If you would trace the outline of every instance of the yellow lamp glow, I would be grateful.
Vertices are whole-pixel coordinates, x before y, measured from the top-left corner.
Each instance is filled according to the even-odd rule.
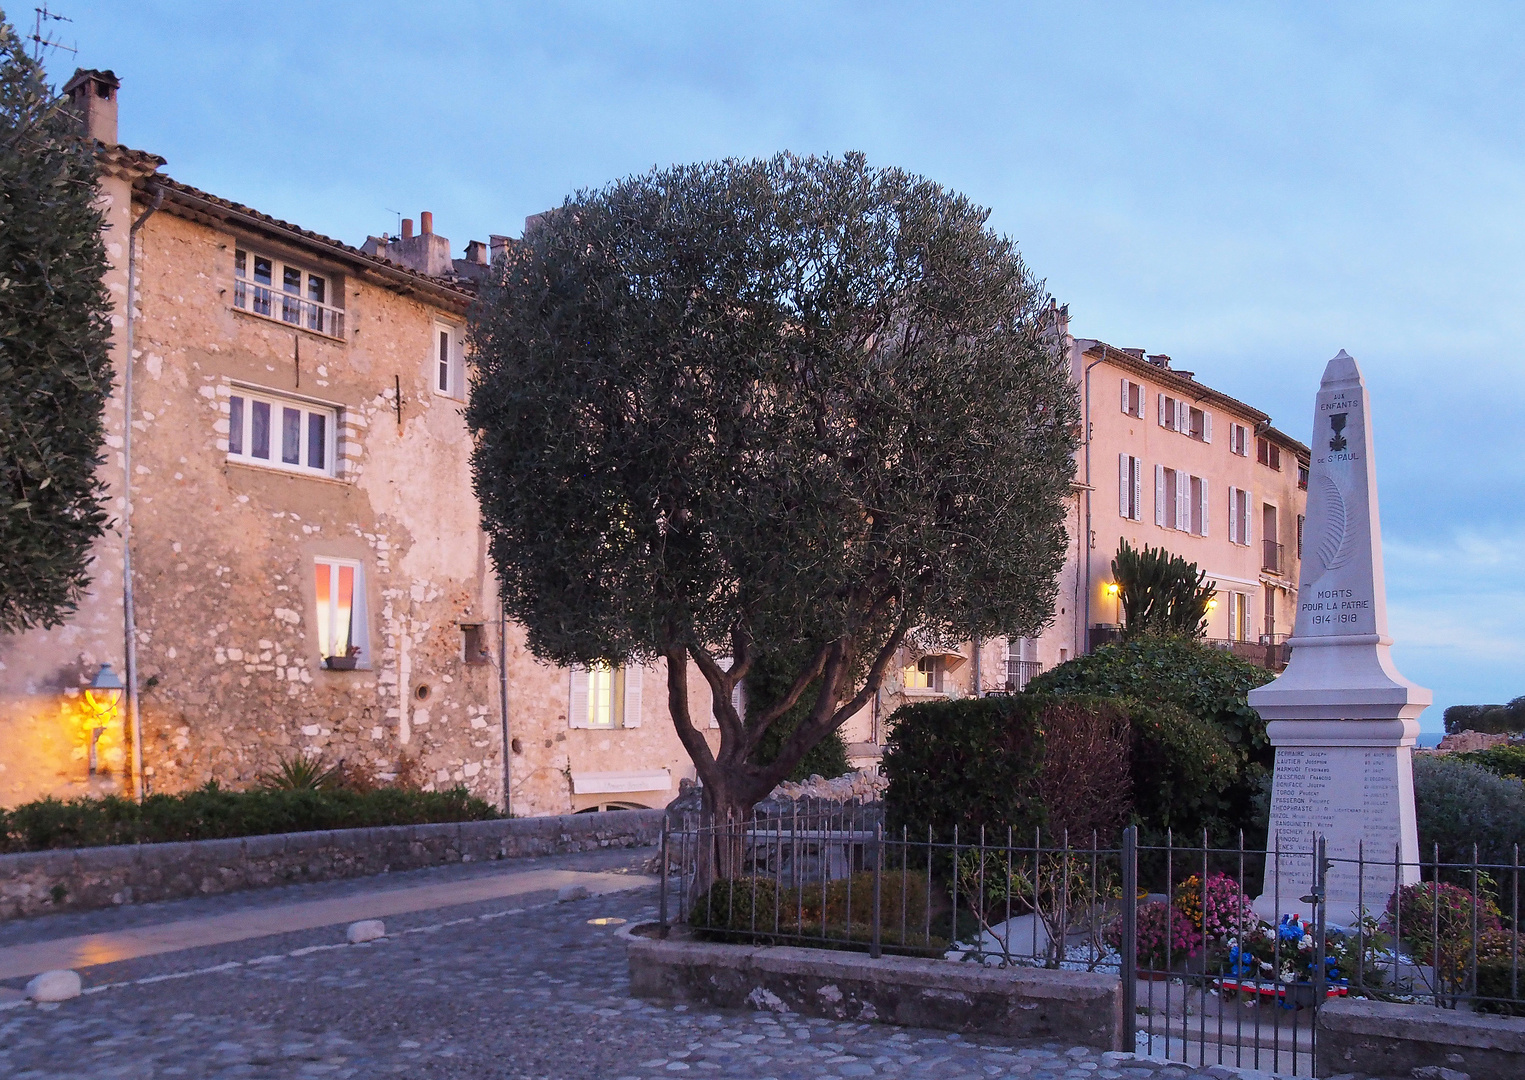
[[[92,710],[98,714],[104,714],[114,711],[122,696],[124,685],[112,669],[110,663],[101,665],[100,670],[84,692],[86,700]]]
[[[1106,584],[1106,591],[1109,596],[1116,596],[1119,592],[1119,586],[1116,582]]]
[[[1207,611],[1214,611],[1218,605],[1218,600],[1215,598],[1211,598],[1207,604]]]

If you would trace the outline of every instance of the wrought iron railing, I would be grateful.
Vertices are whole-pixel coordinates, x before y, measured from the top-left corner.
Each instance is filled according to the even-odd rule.
[[[1273,540],[1262,540],[1263,551],[1262,566],[1263,571],[1278,574],[1282,571],[1283,555],[1283,545]]]
[[[235,278],[234,306],[250,313],[333,337],[342,338],[344,334],[344,312],[340,309],[288,292],[241,278]]]

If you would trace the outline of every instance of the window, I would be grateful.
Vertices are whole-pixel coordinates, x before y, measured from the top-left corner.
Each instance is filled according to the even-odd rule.
[[[492,655],[487,643],[486,628],[481,624],[463,624],[461,625],[462,637],[462,661],[469,665],[484,665],[492,662]]]
[[[903,671],[903,681],[906,689],[940,692],[943,687],[943,671],[942,658],[937,656],[926,656],[921,658],[913,665],[906,667]]]
[[[1248,457],[1248,441],[1249,435],[1247,426],[1232,422],[1230,429],[1230,441],[1229,446],[1231,453],[1244,457]]]
[[[1119,511],[1123,518],[1135,521],[1142,521],[1142,501],[1141,494],[1142,472],[1142,459],[1130,455],[1122,454],[1119,458]]]
[[[1309,466],[1300,462],[1298,465],[1298,479],[1297,483],[1300,490],[1308,491],[1309,481]]]
[[[334,443],[337,430],[337,409],[292,400],[235,387],[229,398],[228,456],[231,460],[303,473],[334,476],[336,456]]]
[[[1162,393],[1158,395],[1158,421],[1159,425],[1173,431],[1185,431],[1187,426],[1186,408],[1185,403]]]
[[[599,664],[588,667],[571,668],[568,719],[569,727],[598,729],[633,728],[640,726],[642,671],[640,667],[628,668]]]
[[[1251,532],[1250,509],[1252,502],[1252,492],[1230,487],[1229,492],[1229,539],[1231,543],[1247,546],[1251,544]]]
[[[1186,411],[1186,424],[1184,432],[1195,440],[1210,444],[1212,440],[1212,415],[1204,410],[1189,407]]]
[[[1006,649],[1006,676],[1005,689],[1009,692],[1018,692],[1024,690],[1031,678],[1038,673],[1038,663],[1035,657],[1037,644],[1030,638],[1008,638]]]
[[[1156,466],[1156,525],[1200,536],[1208,536],[1209,511],[1208,484],[1205,478],[1193,476],[1178,470]]]
[[[432,379],[435,393],[463,401],[466,396],[465,380],[458,331],[455,327],[442,323],[434,323],[431,359]]]
[[[329,276],[286,263],[279,259],[240,248],[235,251],[234,306],[240,310],[332,337],[343,337],[343,311],[331,304],[337,293]]]
[[[315,598],[319,651],[326,667],[332,669],[369,668],[370,662],[363,569],[360,563],[350,560],[321,557],[315,560]]]
[[[1121,381],[1121,411],[1126,414],[1142,420],[1146,388],[1125,378]]]
[[[1263,437],[1259,437],[1256,441],[1257,453],[1257,460],[1259,464],[1264,465],[1276,471],[1281,471],[1281,451],[1278,445]]]
[[[1230,591],[1228,595],[1228,640],[1241,642],[1248,641],[1250,629],[1249,597],[1247,593]]]

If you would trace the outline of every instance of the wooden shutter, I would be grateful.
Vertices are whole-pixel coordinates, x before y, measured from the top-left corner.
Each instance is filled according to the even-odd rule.
[[[1121,409],[1123,413],[1129,413],[1130,409],[1130,381],[1125,378],[1121,380]]]
[[[1212,414],[1204,409],[1203,418],[1203,441],[1209,444],[1212,442]]]
[[[1163,527],[1166,523],[1165,507],[1166,499],[1165,469],[1162,465],[1157,464],[1156,471],[1155,524]]]
[[[637,665],[623,668],[624,696],[622,726],[628,728],[637,728],[641,726],[642,692],[645,667]]]
[[[1228,492],[1229,519],[1228,536],[1231,543],[1238,543],[1238,489],[1230,485]]]
[[[1201,526],[1200,535],[1204,537],[1209,536],[1209,524],[1210,520],[1208,488],[1208,482],[1206,478],[1199,478],[1199,496],[1200,502],[1199,511]]]
[[[1129,499],[1129,493],[1131,489],[1130,466],[1131,458],[1125,454],[1119,454],[1119,511],[1121,516],[1125,518],[1131,517]]]
[[[1158,394],[1158,420],[1159,426],[1166,427],[1166,417],[1165,396],[1162,392]]]
[[[1245,545],[1252,545],[1252,519],[1251,508],[1253,504],[1253,495],[1251,491],[1246,490],[1241,492],[1241,497],[1243,509],[1243,516],[1241,525],[1242,541]]]
[[[568,725],[572,728],[587,728],[589,707],[588,696],[588,669],[581,666],[573,666],[570,670],[570,686],[568,712]]]
[[[1181,531],[1190,532],[1190,479],[1189,475],[1176,470],[1176,528]]]
[[[745,684],[743,680],[734,685],[731,696],[731,703],[736,712],[739,719],[745,721]]]
[[[1132,512],[1131,518],[1135,521],[1142,521],[1142,460],[1136,457],[1131,458]]]

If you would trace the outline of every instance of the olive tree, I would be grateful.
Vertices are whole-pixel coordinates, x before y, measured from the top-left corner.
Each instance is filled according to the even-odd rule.
[[[810,748],[870,701],[911,633],[922,643],[1035,632],[1049,619],[1066,542],[1064,523],[1078,413],[1067,361],[1049,316],[1051,302],[1010,241],[987,228],[987,211],[929,181],[896,169],[872,168],[856,153],[843,159],[779,157],[668,168],[574,195],[507,250],[471,319],[476,371],[466,418],[475,433],[474,480],[507,613],[524,625],[532,654],[558,664],[666,662],[669,714],[703,784],[706,810],[721,816],[745,812],[788,775]],[[763,656],[796,658],[784,692],[740,715],[731,694]],[[720,730],[717,749],[696,726],[687,684],[690,663],[702,674]],[[771,726],[803,700],[809,707],[765,763],[756,754]]]
[[[108,265],[102,239],[93,150],[11,27],[0,18],[0,634],[56,624],[72,612],[89,581],[90,550],[105,527],[104,485],[97,473],[104,434],[104,409],[114,378],[108,353],[110,304],[102,279]]]

